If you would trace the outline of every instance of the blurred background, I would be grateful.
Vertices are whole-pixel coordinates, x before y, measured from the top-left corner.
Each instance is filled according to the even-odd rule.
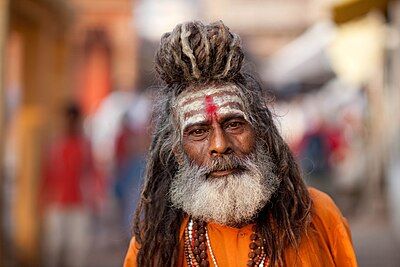
[[[153,68],[153,56],[162,34],[173,29],[177,23],[189,20],[200,20],[206,23],[221,20],[242,37],[247,60],[246,67],[256,72],[275,99],[272,107],[279,127],[302,167],[307,183],[330,194],[349,221],[360,266],[400,266],[400,62],[400,1],[375,0],[109,0],[0,0],[0,267],[35,266],[85,266],[108,267],[121,266],[130,238],[130,220],[137,200],[149,137],[149,124],[156,81]]]

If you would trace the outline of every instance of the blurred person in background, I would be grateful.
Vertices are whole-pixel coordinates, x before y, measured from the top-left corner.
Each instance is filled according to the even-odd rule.
[[[124,231],[129,231],[131,227],[132,214],[136,206],[139,195],[141,178],[145,163],[144,155],[147,147],[147,143],[144,139],[145,135],[145,125],[135,126],[130,115],[127,111],[122,117],[120,130],[116,137],[115,152],[115,194],[121,210],[121,221]]]
[[[144,184],[134,222],[134,234],[125,259],[125,267],[142,266],[331,266],[357,266],[347,222],[329,196],[315,189],[307,188],[292,154],[277,129],[260,84],[254,77],[242,70],[243,55],[240,38],[220,22],[204,25],[200,22],[190,22],[177,25],[173,31],[163,35],[156,57],[156,69],[165,84],[160,89],[160,97],[155,109],[154,134],[149,152]]]
[[[63,115],[65,126],[63,134],[51,145],[45,156],[43,176],[41,187],[40,200],[43,217],[43,259],[45,267],[56,267],[60,266],[75,267],[86,267],[85,262],[90,244],[90,209],[94,207],[96,200],[100,195],[95,191],[98,186],[92,160],[90,144],[83,134],[81,110],[76,104],[70,104],[64,111]]]
[[[329,174],[330,168],[329,161],[330,151],[328,143],[328,139],[327,124],[320,119],[316,126],[312,127],[308,132],[306,132],[300,145],[300,154],[299,158],[302,159],[301,165],[305,173],[312,173],[313,176],[316,176],[320,179],[322,179]]]

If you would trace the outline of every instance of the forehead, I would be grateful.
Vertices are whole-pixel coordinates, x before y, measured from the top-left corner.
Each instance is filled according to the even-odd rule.
[[[223,86],[212,86],[193,91],[186,92],[180,96],[178,98],[176,102],[176,113],[179,120],[182,130],[191,125],[208,121],[213,118],[222,117],[226,115],[239,115],[246,119],[248,118],[244,112],[244,104],[238,87],[234,85],[227,85]]]

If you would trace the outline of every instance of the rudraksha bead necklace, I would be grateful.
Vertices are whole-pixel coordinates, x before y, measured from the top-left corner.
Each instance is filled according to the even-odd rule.
[[[208,234],[206,223],[201,221],[196,220],[194,221],[190,218],[187,226],[185,230],[185,250],[184,250],[187,263],[189,267],[196,266],[205,267],[209,267],[210,265],[207,252],[207,247],[208,247],[212,261],[215,267],[218,267],[217,261],[212,249]],[[252,233],[250,237],[250,243],[249,245],[250,251],[248,255],[249,259],[246,266],[251,267],[261,267],[268,266],[268,261],[266,258],[266,254],[263,245],[263,241],[257,233],[257,228],[255,224],[252,229]]]

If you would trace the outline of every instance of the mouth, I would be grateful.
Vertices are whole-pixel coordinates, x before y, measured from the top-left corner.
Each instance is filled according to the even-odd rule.
[[[238,171],[238,169],[229,169],[225,170],[220,170],[214,171],[209,174],[210,177],[221,177],[229,175],[234,173]]]

